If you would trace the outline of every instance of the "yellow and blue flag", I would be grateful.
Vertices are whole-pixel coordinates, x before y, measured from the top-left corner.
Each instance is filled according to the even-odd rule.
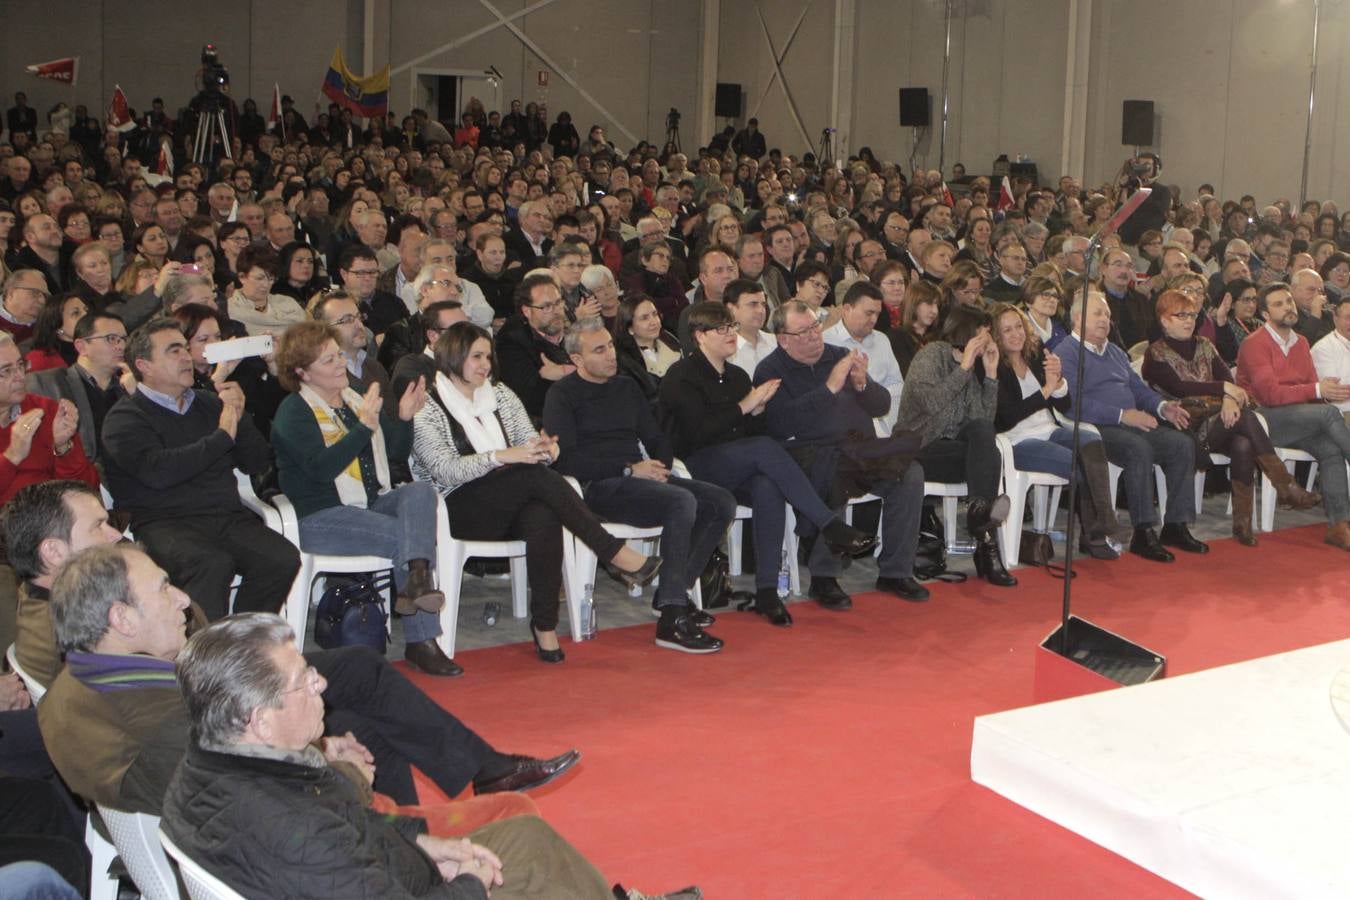
[[[357,115],[368,117],[382,116],[387,112],[390,72],[389,65],[375,74],[363,78],[355,75],[346,67],[340,47],[335,51],[323,84],[323,92],[336,103],[351,110]]]

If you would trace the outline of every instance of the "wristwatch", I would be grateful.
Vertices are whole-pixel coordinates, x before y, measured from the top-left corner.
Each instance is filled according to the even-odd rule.
[[[633,476],[633,467],[626,465],[623,469],[623,476],[628,477]]]

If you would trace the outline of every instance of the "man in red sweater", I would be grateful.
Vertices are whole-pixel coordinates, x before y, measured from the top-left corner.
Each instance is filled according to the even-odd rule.
[[[1265,327],[1250,334],[1241,345],[1238,356],[1237,381],[1260,406],[1275,445],[1303,450],[1317,458],[1321,472],[1323,500],[1328,519],[1327,544],[1350,551],[1350,492],[1346,464],[1350,459],[1350,431],[1334,403],[1350,400],[1350,386],[1335,378],[1319,379],[1312,359],[1308,341],[1293,330],[1300,315],[1287,284],[1275,283],[1265,286],[1258,296],[1258,305],[1266,321]]]
[[[6,502],[25,485],[53,479],[73,479],[98,487],[98,474],[82,449],[78,435],[78,415],[75,405],[69,400],[56,401],[27,391],[25,381],[26,366],[12,336],[0,331],[0,442],[5,448],[0,456],[0,505]]]

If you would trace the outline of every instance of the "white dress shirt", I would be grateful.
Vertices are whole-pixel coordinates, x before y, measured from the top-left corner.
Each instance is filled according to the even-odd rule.
[[[1319,378],[1323,379],[1336,378],[1343,384],[1350,384],[1350,342],[1337,331],[1332,331],[1319,340],[1311,349],[1311,355]],[[1334,405],[1343,412],[1350,412],[1350,401],[1342,401]]]
[[[753,380],[756,366],[777,348],[777,343],[774,335],[760,330],[756,343],[752,345],[749,341],[738,333],[737,338],[737,351],[728,361],[744,370]]]
[[[874,420],[879,437],[890,435],[897,420],[903,384],[903,376],[888,339],[885,335],[874,330],[860,340],[853,337],[841,320],[823,332],[823,339],[828,344],[851,350],[859,350],[868,356],[868,377],[882,385],[891,395],[890,409],[885,415]]]

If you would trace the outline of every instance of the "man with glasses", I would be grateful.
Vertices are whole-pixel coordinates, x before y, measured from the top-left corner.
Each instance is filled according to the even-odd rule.
[[[27,368],[19,349],[11,336],[0,332],[0,441],[7,446],[0,458],[0,505],[26,485],[54,479],[74,479],[96,487],[99,482],[98,473],[85,454],[79,435],[79,416],[75,404],[68,399],[56,400],[28,391],[25,380]]]
[[[984,288],[984,295],[994,302],[1016,303],[1022,293],[1022,289],[1029,266],[1029,259],[1026,249],[1020,241],[1013,240],[1006,244],[996,255],[1000,270],[998,277],[992,279]]]
[[[800,301],[789,301],[772,312],[770,328],[777,337],[778,348],[757,367],[754,377],[756,387],[779,378],[781,387],[768,401],[765,412],[767,433],[784,444],[806,471],[830,507],[840,512],[852,490],[837,491],[844,486],[835,479],[842,451],[875,434],[873,420],[889,413],[892,398],[886,389],[868,376],[866,356],[859,351],[825,344],[815,310]],[[918,462],[892,458],[886,471],[853,486],[859,495],[869,491],[882,499],[881,533],[882,541],[877,589],[911,601],[923,601],[929,593],[912,578],[923,500],[923,468]],[[837,581],[843,562],[824,539],[812,541],[807,561],[811,574],[808,594],[828,610],[848,610],[853,602]]]
[[[8,334],[17,342],[25,341],[32,336],[36,319],[50,296],[47,281],[42,272],[32,268],[14,271],[5,282],[0,308],[0,331]]]
[[[1154,308],[1149,299],[1135,288],[1135,270],[1133,260],[1128,252],[1118,248],[1107,251],[1103,256],[1101,270],[1101,283],[1110,312],[1110,340],[1128,353],[1137,344],[1148,340],[1149,329],[1155,321]]]
[[[683,258],[684,244],[671,236],[661,219],[654,215],[641,217],[636,224],[637,238],[623,244],[624,256],[618,273],[620,282],[625,283],[640,275],[643,270],[642,249],[650,247],[658,247],[664,245],[670,254],[668,272],[682,285],[689,284],[688,271]]]
[[[515,294],[517,315],[508,320],[496,336],[496,352],[499,378],[518,396],[529,415],[537,422],[543,414],[545,398],[553,384],[576,370],[562,343],[566,322],[565,305],[560,291],[551,274],[526,275]]]
[[[419,275],[432,265],[449,269],[451,285],[432,285],[444,289],[445,293],[437,293],[436,300],[455,299],[461,303],[469,320],[480,327],[489,328],[494,321],[495,313],[478,284],[474,281],[457,275],[460,268],[457,258],[457,249],[453,243],[437,236],[425,242],[422,246],[419,256],[420,262]],[[415,288],[414,297],[420,296]]]
[[[377,344],[391,325],[407,316],[407,310],[400,298],[392,294],[378,290],[377,285],[380,269],[376,253],[367,246],[349,246],[342,254],[339,264],[339,273],[343,286],[356,302],[362,320],[375,336]]]
[[[1294,331],[1305,338],[1311,346],[1335,330],[1335,324],[1328,305],[1322,277],[1314,269],[1303,269],[1294,273],[1289,280],[1289,290],[1298,312],[1298,320],[1294,327]]]
[[[558,281],[567,310],[569,320],[599,314],[599,304],[588,296],[589,292],[583,293],[581,274],[590,260],[589,250],[579,238],[567,238],[554,244],[548,254],[549,267]]]
[[[839,321],[836,307],[827,311],[822,309],[825,300],[830,297],[831,293],[828,271],[825,265],[817,261],[808,259],[803,261],[798,265],[794,274],[796,293],[792,299],[811,308],[823,322],[823,327],[827,328]]]
[[[120,318],[112,314],[93,312],[82,317],[75,326],[73,337],[78,356],[73,366],[45,370],[28,375],[28,390],[54,400],[65,400],[74,404],[78,414],[78,432],[81,444],[89,458],[97,464],[104,452],[101,437],[103,421],[109,410],[128,393],[125,381],[129,375],[123,360],[127,334],[125,326]]]
[[[346,291],[331,291],[323,294],[310,307],[311,317],[332,327],[338,335],[338,346],[345,360],[351,388],[363,395],[371,384],[379,384],[381,396],[389,397],[390,377],[385,367],[368,351],[369,333],[361,320],[359,310],[355,302]]]
[[[186,340],[177,321],[160,317],[132,333],[123,354],[138,383],[136,391],[123,398],[108,412],[103,429],[105,479],[119,509],[129,511],[132,530],[151,555],[185,587],[212,620],[228,613],[231,583],[236,574],[242,576],[234,604],[235,610],[280,610],[299,568],[299,556],[293,545],[241,505],[234,468],[250,475],[263,473],[272,462],[271,449],[244,410],[244,393],[237,383],[218,383],[216,392],[193,390],[194,367]]]
[[[882,238],[885,250],[888,258],[909,264],[908,253],[908,245],[910,230],[909,222],[902,213],[893,210],[885,214],[882,229]]]

